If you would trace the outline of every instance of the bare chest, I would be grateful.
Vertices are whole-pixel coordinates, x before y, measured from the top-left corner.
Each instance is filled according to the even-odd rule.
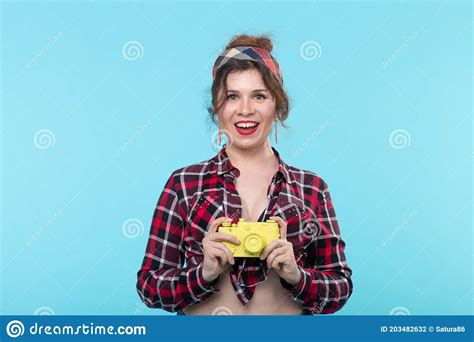
[[[239,194],[242,204],[242,217],[247,221],[257,221],[263,211],[268,207],[269,201],[269,188],[272,180],[273,174],[266,174],[256,175],[249,174],[247,175],[241,175],[236,182],[236,188]]]

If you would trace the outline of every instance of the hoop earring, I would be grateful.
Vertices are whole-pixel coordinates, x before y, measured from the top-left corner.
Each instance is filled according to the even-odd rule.
[[[218,136],[218,145],[221,145],[222,135],[222,131],[219,127]]]
[[[278,128],[277,130],[278,124],[277,126],[278,122],[279,121],[275,120],[275,142],[277,145],[278,141]]]

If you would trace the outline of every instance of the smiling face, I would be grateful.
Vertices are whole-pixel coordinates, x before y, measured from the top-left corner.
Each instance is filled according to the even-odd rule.
[[[255,69],[249,69],[242,71],[233,71],[228,74],[226,82],[227,93],[222,95],[225,97],[225,102],[218,115],[220,128],[225,130],[230,136],[233,148],[244,149],[252,149],[261,146],[267,140],[276,116],[275,102],[271,94],[265,85],[259,71]]]

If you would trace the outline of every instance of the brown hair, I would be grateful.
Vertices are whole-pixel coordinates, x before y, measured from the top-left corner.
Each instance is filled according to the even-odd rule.
[[[244,60],[237,60],[233,59],[217,70],[211,89],[212,97],[212,104],[208,109],[213,121],[217,124],[216,116],[225,104],[227,87],[226,86],[227,77],[230,72],[237,70],[244,71],[242,70],[257,69],[260,73],[265,85],[269,90],[275,102],[275,106],[277,113],[277,119],[281,122],[282,126],[286,127],[284,123],[288,116],[289,112],[289,101],[287,93],[282,84],[274,74],[274,73],[265,66],[257,62]],[[271,53],[273,45],[269,35],[253,36],[243,34],[239,35],[233,36],[225,48],[225,50],[240,46],[249,46],[261,48]]]

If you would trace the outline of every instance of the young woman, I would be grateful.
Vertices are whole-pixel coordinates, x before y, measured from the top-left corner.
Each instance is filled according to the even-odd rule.
[[[279,63],[271,56],[272,42],[268,37],[240,35],[233,38],[216,61],[213,68],[212,105],[209,112],[219,127],[219,132],[227,135],[228,142],[214,158],[173,171],[159,199],[155,210],[143,264],[138,272],[137,291],[146,306],[189,315],[231,314],[236,315],[290,315],[332,313],[338,310],[346,303],[352,292],[351,270],[347,265],[344,252],[345,244],[341,238],[337,220],[326,183],[315,173],[287,165],[270,142],[269,136],[273,126],[277,137],[277,123],[283,124],[288,115],[289,107]],[[279,226],[280,238],[267,245],[258,258],[235,258],[223,242],[240,243],[235,237],[218,231],[223,222],[236,222],[240,218],[250,221],[276,220]]]

